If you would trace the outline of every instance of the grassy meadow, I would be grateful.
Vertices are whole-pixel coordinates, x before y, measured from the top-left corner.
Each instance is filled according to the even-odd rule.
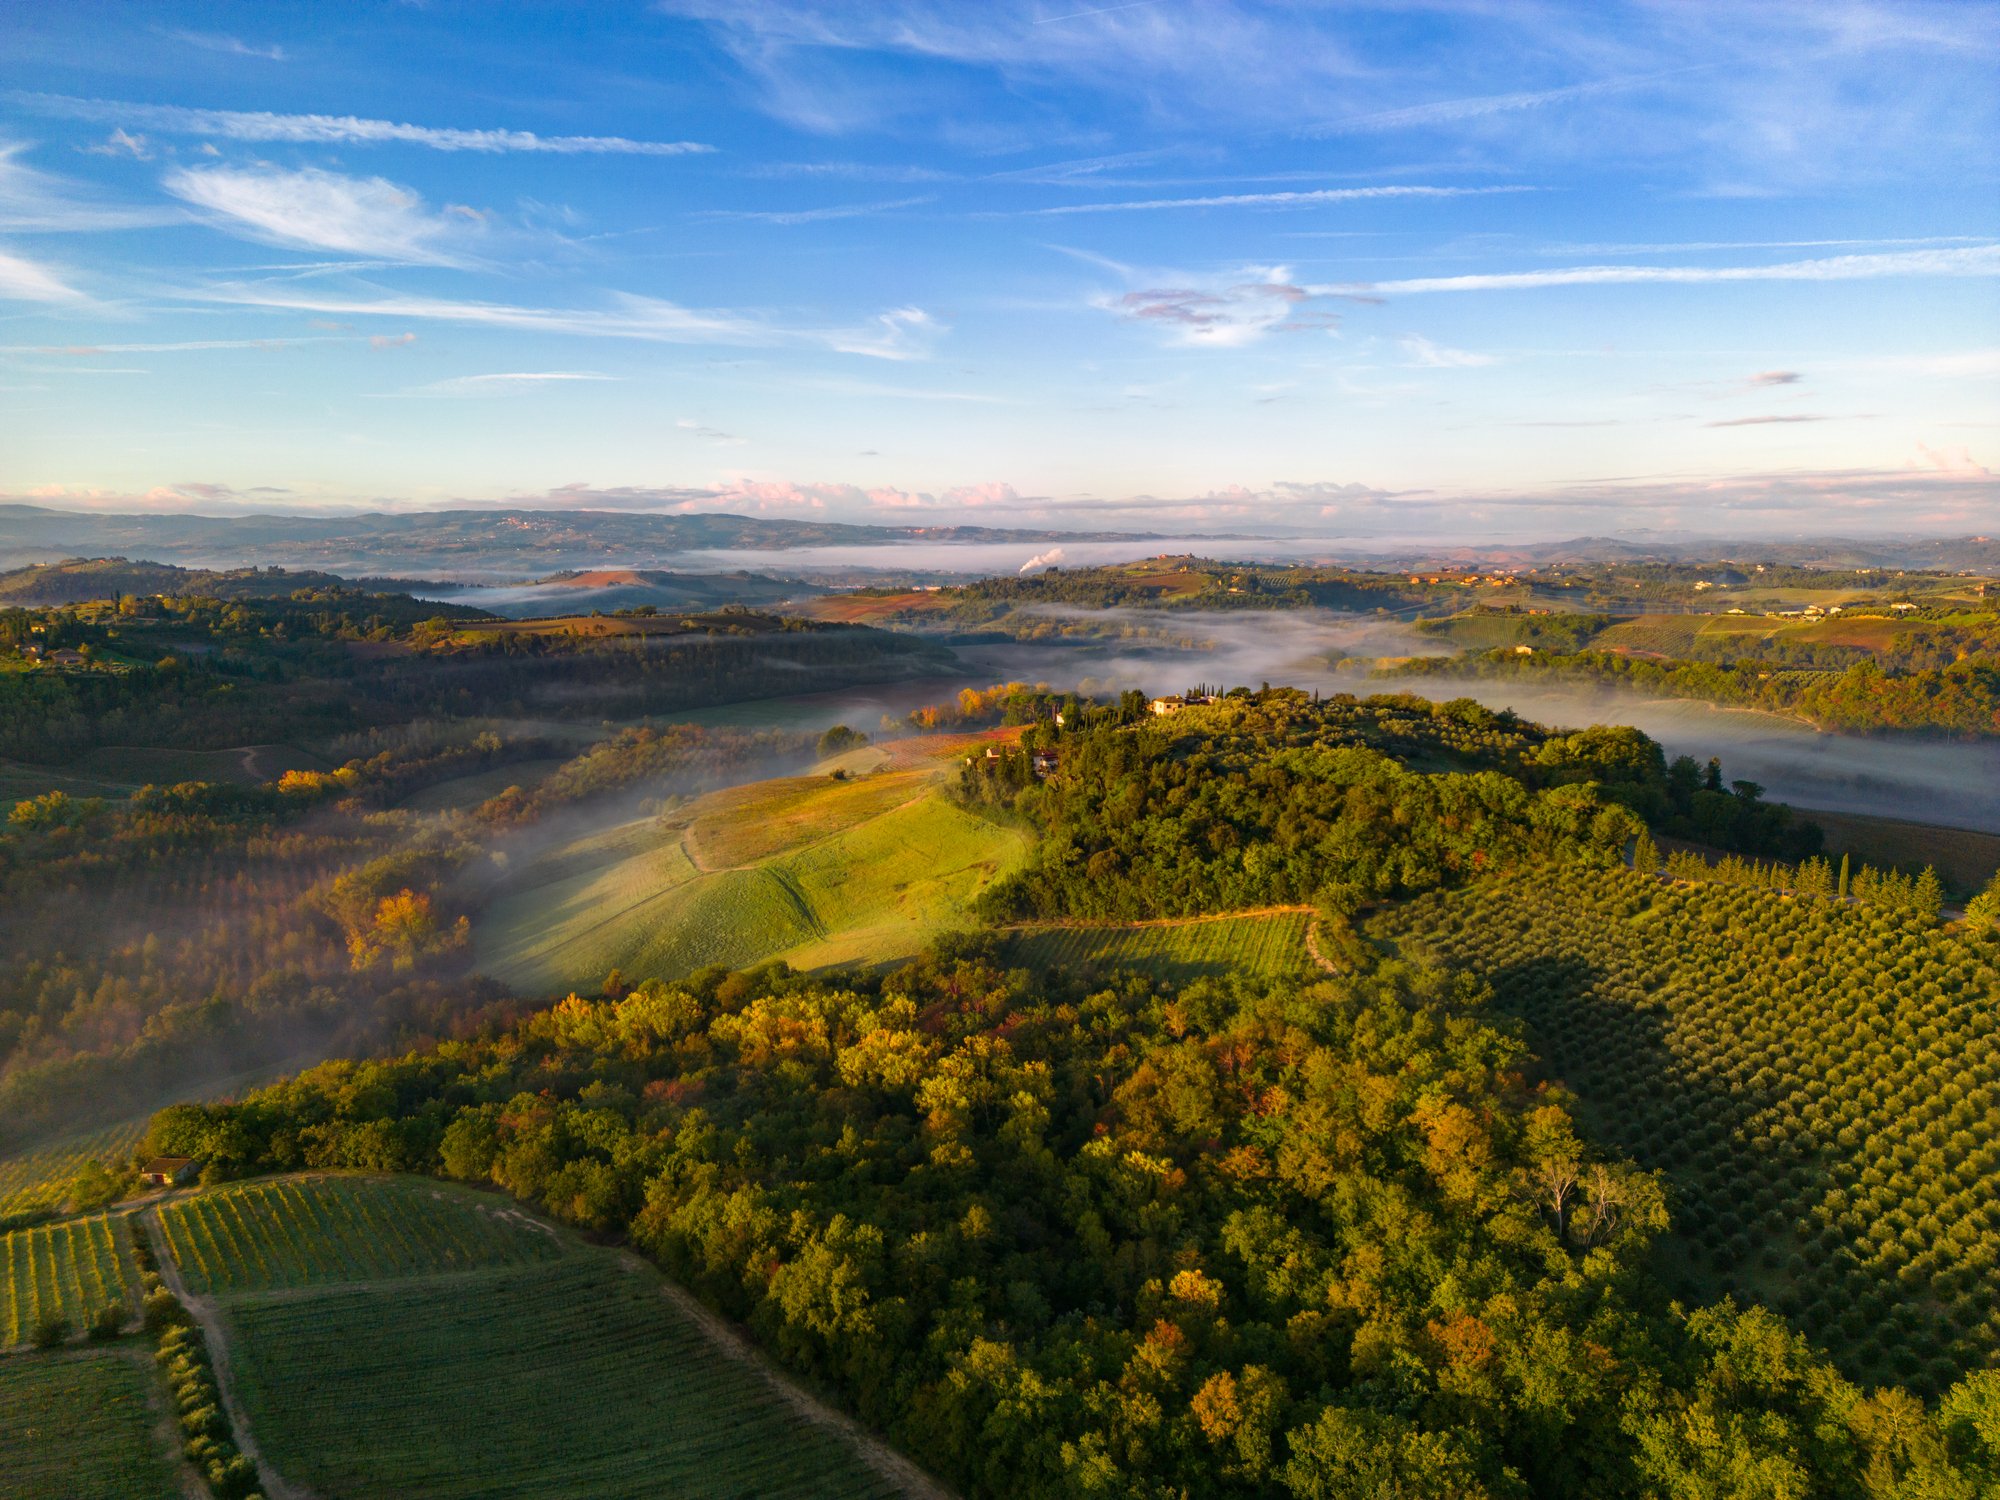
[[[0,1360],[0,1415],[6,1419],[7,1436],[0,1453],[0,1500],[79,1500],[83,1497],[115,1497],[119,1500],[179,1500],[184,1495],[163,1429],[164,1397],[145,1354],[130,1348],[96,1348]]]
[[[428,1180],[349,1178],[277,1179],[201,1194],[162,1213],[181,1272],[217,1295],[239,1397],[265,1458],[292,1486],[349,1500],[420,1495],[445,1500],[504,1494],[516,1497],[872,1497],[899,1494],[841,1434],[810,1419],[752,1365],[715,1345],[647,1266],[532,1219],[507,1200]],[[204,1258],[227,1243],[223,1261]]]
[[[802,968],[852,961],[884,961],[912,954],[937,933],[963,921],[974,896],[1025,855],[1026,836],[961,808],[941,793],[947,759],[927,757],[849,780],[823,776],[779,778],[709,795],[660,818],[638,819],[541,849],[515,866],[498,897],[474,924],[477,963],[483,970],[529,993],[591,983],[617,967],[629,978],[676,977],[715,962],[739,967],[779,956]]]

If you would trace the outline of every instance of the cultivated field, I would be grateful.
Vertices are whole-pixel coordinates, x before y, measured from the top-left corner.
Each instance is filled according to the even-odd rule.
[[[428,1180],[342,1177],[267,1181],[195,1196],[219,1213],[198,1218],[169,1205],[175,1261],[194,1289],[215,1290],[236,1390],[262,1454],[289,1483],[318,1495],[347,1497],[605,1497],[885,1497],[900,1493],[846,1437],[804,1413],[802,1399],[773,1387],[756,1366],[716,1346],[645,1265],[531,1219],[505,1200]]]
[[[1264,915],[1198,919],[1184,922],[1101,926],[1059,926],[1016,930],[1008,937],[1007,962],[1071,971],[1093,963],[1105,968],[1133,968],[1176,982],[1234,972],[1262,975],[1284,974],[1311,962],[1305,944],[1312,914],[1290,911]]]
[[[1725,1291],[1775,1304],[1861,1381],[1902,1383],[1932,1394],[2000,1357],[2000,1149],[1989,1126],[2000,1106],[2000,977],[1994,948],[1909,924],[1883,911],[1712,884],[1681,886],[1570,867],[1495,880],[1389,907],[1369,925],[1372,935],[1490,980],[1500,1008],[1525,1019],[1550,1070],[1579,1092],[1607,1147],[1667,1174],[1691,1292],[1707,1298]]]
[[[191,1292],[201,1296],[297,1289],[423,1273],[530,1264],[555,1258],[561,1252],[552,1235],[500,1200],[475,1197],[414,1182],[340,1178],[293,1178],[216,1188],[161,1206],[156,1217]]]
[[[112,1166],[130,1159],[144,1137],[147,1121],[142,1117],[46,1143],[0,1161],[0,1215],[57,1207],[63,1200],[77,1171],[87,1163],[96,1162]]]
[[[118,1500],[179,1500],[183,1493],[159,1430],[165,1404],[149,1360],[132,1348],[80,1350],[0,1360],[0,1418],[5,1420],[6,1436],[0,1447],[0,1500],[82,1500],[86,1497],[114,1497]]]
[[[8,1232],[0,1238],[0,1347],[26,1344],[41,1321],[52,1315],[66,1319],[72,1333],[80,1331],[99,1309],[115,1301],[136,1309],[137,1273],[131,1258],[128,1232],[122,1218],[101,1213]]]
[[[949,760],[927,759],[921,769],[888,771],[856,779],[784,778],[711,794],[662,819],[641,819],[545,850],[513,872],[501,894],[473,924],[479,967],[530,992],[594,983],[615,966],[629,978],[677,977],[714,962],[739,967],[779,956],[803,968],[848,961],[884,961],[912,954],[938,932],[962,922],[977,893],[1024,855],[1027,838],[954,805],[940,793]]]

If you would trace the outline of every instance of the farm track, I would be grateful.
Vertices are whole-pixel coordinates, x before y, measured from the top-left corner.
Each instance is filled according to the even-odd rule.
[[[956,1496],[896,1450],[786,1376],[731,1323],[705,1306],[691,1292],[661,1277],[662,1295],[693,1324],[718,1353],[747,1367],[803,1419],[825,1428],[850,1444],[873,1471],[914,1500],[957,1500]],[[658,1275],[656,1268],[635,1253],[622,1252],[628,1268],[635,1274]]]
[[[139,1211],[162,1279],[200,1326],[206,1339],[215,1385],[232,1428],[236,1446],[257,1468],[261,1490],[271,1500],[317,1500],[313,1493],[282,1478],[262,1454],[234,1386],[225,1327],[216,1304],[209,1298],[197,1297],[189,1291],[158,1222],[153,1206]]]

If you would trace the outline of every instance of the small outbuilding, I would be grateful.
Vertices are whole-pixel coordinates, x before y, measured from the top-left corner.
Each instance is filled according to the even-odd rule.
[[[141,1179],[150,1186],[165,1188],[183,1185],[194,1180],[198,1173],[198,1164],[193,1158],[179,1157],[159,1157],[149,1161],[140,1170]]]

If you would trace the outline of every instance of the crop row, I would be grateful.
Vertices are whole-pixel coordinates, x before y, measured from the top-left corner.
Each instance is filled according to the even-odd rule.
[[[439,1500],[503,1493],[519,1497],[713,1495],[871,1500],[899,1493],[835,1436],[804,1417],[743,1362],[719,1353],[664,1297],[654,1277],[591,1251],[546,1267],[507,1269],[241,1304],[232,1311],[232,1358],[244,1401],[264,1452],[284,1474],[319,1493],[370,1498],[419,1494]],[[295,1398],[308,1385],[315,1399]]]
[[[80,1167],[90,1162],[117,1164],[130,1158],[144,1134],[145,1122],[142,1118],[52,1142],[0,1160],[0,1216],[55,1207],[66,1197],[71,1182]]]
[[[1229,972],[1272,974],[1293,970],[1306,961],[1305,939],[1311,916],[1301,911],[1261,916],[1200,920],[1170,924],[1048,927],[1017,933],[1010,946],[1010,960],[1035,968],[1074,969],[1089,964],[1140,969],[1177,979]]]
[[[0,1345],[24,1344],[43,1321],[59,1317],[73,1328],[82,1326],[109,1303],[133,1306],[136,1277],[121,1233],[108,1215],[98,1214],[10,1232],[0,1237]]]
[[[457,1193],[414,1184],[342,1179],[292,1179],[216,1189],[162,1206],[158,1219],[190,1289],[199,1294],[229,1294],[304,1287],[513,1264],[552,1258],[562,1253],[558,1242],[511,1211],[478,1207]]]
[[[1633,875],[1564,869],[1488,881],[1449,896],[1428,897],[1382,917],[1376,930],[1491,981],[1499,1004],[1526,1020],[1549,1067],[1580,1091],[1606,1144],[1670,1175],[1678,1223],[1722,1287],[1778,1304],[1861,1376],[1936,1387],[2000,1353],[2000,1019],[1991,949],[1868,910],[1714,885],[1665,887]]]

